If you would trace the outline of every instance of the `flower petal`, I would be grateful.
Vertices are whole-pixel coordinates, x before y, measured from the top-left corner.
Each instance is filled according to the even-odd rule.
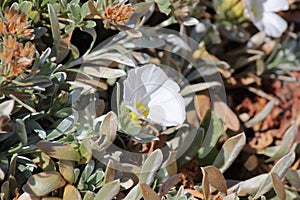
[[[278,15],[274,13],[263,13],[263,15],[262,19],[256,22],[254,22],[255,26],[261,31],[265,32],[268,35],[277,38],[281,36],[283,32],[287,29],[287,22],[282,18]]]
[[[149,110],[148,116],[145,120],[165,126],[174,126],[182,124],[184,122],[186,114],[185,111],[185,106],[183,98],[179,93],[180,89],[177,83],[170,79],[168,77],[162,69],[152,64],[151,65],[147,65],[130,70],[127,78],[124,82],[124,101],[128,108],[142,118],[143,118],[142,113],[137,110],[136,105],[138,103],[143,103]]]
[[[265,12],[278,12],[280,11],[287,10],[289,9],[289,5],[288,0],[267,0],[263,2],[263,7]]]
[[[145,66],[136,68],[129,71],[127,79],[124,82],[124,101],[125,103],[130,105],[134,105],[134,107],[137,102],[141,103],[148,104],[149,100],[149,95],[159,88],[159,87],[165,83],[168,79],[167,75],[163,72],[163,70],[156,66],[152,64],[146,65]]]
[[[124,80],[123,84],[124,88],[123,90],[124,92],[123,97],[125,104],[135,106],[135,103],[136,105],[138,99],[142,99],[142,98],[146,92],[146,88],[145,88],[143,83],[141,80],[141,76],[137,74],[142,73],[142,69],[134,68],[136,69],[129,70],[127,79]]]
[[[167,126],[175,126],[180,125],[184,122],[186,114],[185,111],[185,106],[184,101],[181,95],[178,93],[180,88],[179,87],[174,81],[170,80],[168,80],[165,84],[160,87],[156,92],[151,95],[151,99],[148,105],[149,109],[149,113],[148,117],[151,121],[156,123],[159,124]]]
[[[264,11],[263,7],[263,3],[262,0],[243,0],[245,8],[244,7],[246,15],[248,15],[251,20],[251,21],[255,22],[261,19]]]

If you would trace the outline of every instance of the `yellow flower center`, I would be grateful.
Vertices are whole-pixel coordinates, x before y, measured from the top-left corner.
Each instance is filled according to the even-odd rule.
[[[148,110],[146,106],[142,103],[136,103],[136,106],[135,106],[137,110],[141,112],[144,117],[147,117],[148,115]],[[136,112],[131,112],[131,116],[133,120],[137,120],[140,119],[140,116],[135,113]]]

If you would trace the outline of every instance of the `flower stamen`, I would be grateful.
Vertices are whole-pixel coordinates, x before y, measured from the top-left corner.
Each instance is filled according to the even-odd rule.
[[[135,106],[138,111],[145,117],[147,117],[149,113],[148,109],[145,104],[141,103],[136,103],[136,106]],[[132,110],[131,114],[131,118],[135,121],[141,119],[141,117],[134,112]]]

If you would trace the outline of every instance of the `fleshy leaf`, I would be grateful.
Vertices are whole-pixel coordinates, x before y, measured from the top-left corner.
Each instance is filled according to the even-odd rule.
[[[15,101],[13,100],[8,100],[0,104],[0,115],[10,115],[14,107],[14,105]]]
[[[146,160],[142,168],[140,177],[139,182],[142,183],[151,184],[151,183],[153,180],[157,171],[160,167],[162,163],[163,159],[163,155],[161,151],[161,150],[158,149],[151,153],[151,154]]]
[[[65,181],[59,173],[55,171],[50,171],[46,172],[42,172],[34,175],[30,177],[29,178],[27,182],[23,187],[23,190],[28,193],[32,195],[38,196],[42,196],[56,189],[63,187],[66,183]]]
[[[67,185],[64,190],[63,197],[64,200],[82,200],[80,193],[73,185]]]
[[[202,174],[203,175],[202,182],[202,192],[204,196],[204,199],[207,200],[209,199],[210,191],[209,184],[209,180],[207,172],[203,169],[205,168],[201,168]]]
[[[273,156],[266,160],[266,162],[274,161],[275,160],[281,157],[289,152],[293,145],[298,133],[298,127],[296,125],[292,125],[285,133],[283,139],[283,140],[280,145],[279,149],[275,152]]]
[[[110,182],[104,185],[99,191],[96,195],[95,198],[95,200],[99,200],[103,199],[104,196],[106,198],[104,199],[110,200],[114,198],[119,192],[120,188],[120,182],[119,180],[115,180],[115,181]]]
[[[293,169],[289,169],[285,177],[286,177],[286,178],[290,184],[298,190],[300,189],[300,177],[299,172]]]
[[[272,180],[273,186],[274,189],[276,194],[277,194],[277,196],[280,200],[284,200],[286,199],[286,195],[284,186],[280,179],[280,177],[275,173],[271,173]]]
[[[19,138],[19,139],[23,145],[26,145],[28,141],[26,128],[25,125],[24,121],[20,119],[17,119],[16,122],[16,131],[17,135]]]
[[[213,107],[214,111],[218,117],[220,119],[224,122],[224,126],[236,132],[237,131],[240,129],[240,124],[239,120],[236,115],[226,103],[224,102],[218,97],[218,100],[213,102]]]
[[[145,183],[140,183],[139,185],[143,195],[144,200],[160,200],[160,198],[154,190],[149,186]]]
[[[159,8],[159,9],[161,12],[166,14],[167,16],[171,11],[172,10],[168,7],[171,5],[169,0],[155,0],[155,1],[157,4]]]
[[[84,67],[83,70],[86,73],[90,75],[95,76],[101,78],[118,78],[126,75],[126,72],[120,69],[116,69],[107,67],[103,67],[99,66],[101,67]]]
[[[223,133],[223,129],[221,121],[217,118],[217,117],[212,111],[208,110],[205,115],[203,120],[202,121],[200,126],[205,129],[205,135],[204,140],[201,147],[198,152],[198,156],[199,158],[203,158],[208,155],[208,154],[215,146],[220,137]]]
[[[150,155],[146,160],[142,168],[140,175],[139,183],[145,183],[149,185],[151,184],[157,171],[160,167],[162,163],[163,159],[163,155],[160,149],[158,149],[153,152]],[[139,185],[137,185],[133,188],[132,188],[125,198],[124,200],[131,200],[135,199],[137,200],[143,197],[142,196],[141,190]]]
[[[226,181],[223,175],[218,168],[217,168],[213,166],[205,166],[207,167],[203,167],[203,168],[207,174],[209,182],[209,184],[215,188],[216,189],[220,191],[225,194],[227,193],[227,190]]]
[[[59,170],[61,174],[64,178],[67,181],[71,184],[73,183],[75,179],[74,170],[74,162],[66,160],[60,160],[58,164],[59,168]]]
[[[62,144],[47,142],[42,142],[42,141],[37,144],[37,146],[38,148],[51,157],[64,160],[77,161],[81,160],[80,159],[80,154],[71,146]]]
[[[223,173],[227,170],[237,157],[243,148],[246,142],[246,137],[244,133],[242,133],[228,139],[223,145],[221,150],[215,160],[213,164],[215,167],[219,168],[222,173]]]
[[[263,183],[261,184],[257,192],[254,197],[255,198],[257,199],[258,198],[270,190],[271,190],[272,186],[271,173],[275,173],[280,177],[278,178],[283,178],[289,168],[293,163],[295,159],[295,154],[294,152],[290,152],[279,160],[274,166]]]
[[[253,126],[258,123],[264,119],[269,115],[273,108],[276,104],[277,100],[276,99],[272,99],[272,100],[268,102],[266,106],[256,115],[251,119],[245,123],[245,125],[248,129],[249,128]]]

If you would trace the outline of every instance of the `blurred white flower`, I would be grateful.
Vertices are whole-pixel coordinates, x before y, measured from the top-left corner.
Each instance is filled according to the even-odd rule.
[[[184,101],[182,97],[179,93],[180,89],[177,83],[170,79],[168,77],[162,69],[158,67],[153,64],[149,64],[142,67],[138,67],[130,70],[127,78],[124,82],[124,92],[123,97],[125,105],[131,110],[131,118],[134,120],[138,120],[142,119],[149,122],[158,124],[164,126],[177,126],[183,124],[186,116],[185,106]]]
[[[289,6],[288,0],[243,0],[245,5],[245,11],[246,13],[254,24],[259,30],[264,32],[268,35],[276,38],[281,36],[283,32],[287,29],[287,22],[281,17],[277,14],[275,12],[286,10],[288,10]]]

